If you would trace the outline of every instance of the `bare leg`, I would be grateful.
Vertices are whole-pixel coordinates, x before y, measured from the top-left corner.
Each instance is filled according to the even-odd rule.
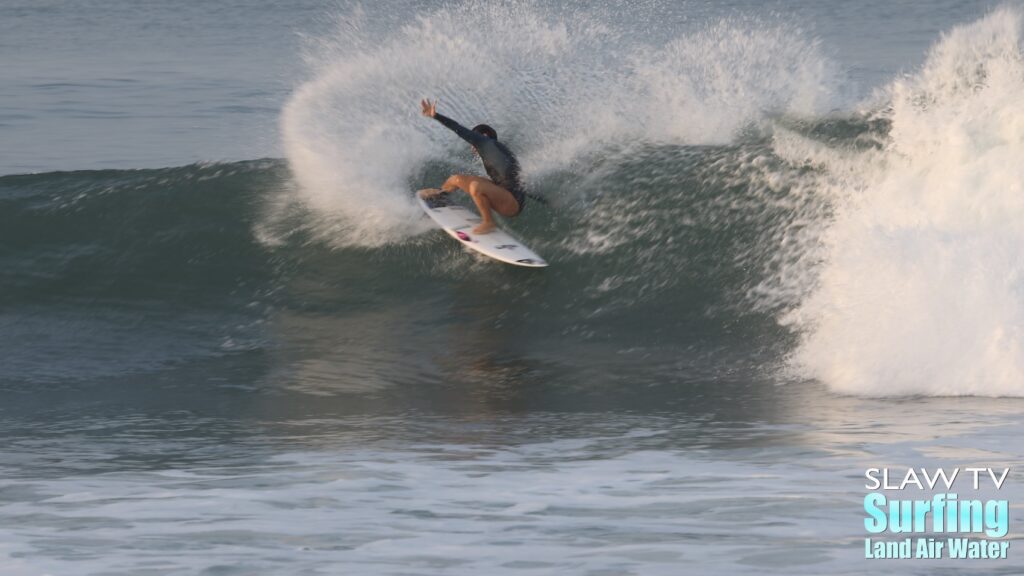
[[[481,224],[473,228],[472,232],[476,234],[485,234],[496,229],[491,212],[491,204],[489,198],[474,183],[471,184],[469,193],[477,207],[483,221]]]
[[[442,190],[449,191],[459,188],[468,193],[474,201],[481,215],[482,223],[471,231],[476,234],[485,234],[495,229],[492,212],[495,211],[504,216],[511,217],[518,214],[520,207],[514,196],[510,192],[487,179],[479,177],[466,175],[453,175],[442,185]]]

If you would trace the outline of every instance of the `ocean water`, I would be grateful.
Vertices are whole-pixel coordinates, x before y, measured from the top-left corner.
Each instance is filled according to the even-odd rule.
[[[495,574],[1020,574],[1024,403],[1024,6],[997,2],[541,2],[105,1],[5,0],[0,12],[0,575]],[[1011,467],[1005,487],[979,494],[1010,500],[1010,557],[1005,560],[869,560],[864,557],[865,468]],[[520,156],[528,186],[551,205],[530,204],[509,226],[552,264],[542,271],[504,267],[468,253],[426,223],[410,192],[479,166],[463,144],[417,111],[422,97],[439,98],[439,110],[466,123],[489,122]]]

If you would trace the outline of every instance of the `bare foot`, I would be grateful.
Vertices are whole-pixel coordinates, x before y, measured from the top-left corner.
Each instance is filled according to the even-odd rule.
[[[441,194],[442,190],[435,188],[428,188],[426,189],[422,189],[418,191],[418,195],[422,198],[425,199],[437,196],[437,195]]]
[[[492,222],[484,222],[472,229],[473,234],[481,235],[486,234],[492,231],[496,228],[495,224]]]

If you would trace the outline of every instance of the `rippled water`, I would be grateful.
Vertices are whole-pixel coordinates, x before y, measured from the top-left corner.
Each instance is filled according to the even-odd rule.
[[[340,569],[386,574],[430,573],[537,572],[668,574],[689,573],[862,574],[863,469],[876,466],[1016,465],[1022,454],[1005,440],[1020,433],[1018,404],[993,411],[990,401],[930,399],[889,402],[834,397],[813,387],[790,386],[767,395],[746,387],[718,396],[720,411],[579,412],[461,413],[338,416],[325,405],[312,415],[289,414],[286,397],[222,407],[206,417],[191,409],[98,416],[69,422],[66,414],[51,410],[52,423],[17,416],[5,418],[1,495],[6,573],[186,574],[327,573]],[[976,568],[952,561],[913,565],[894,560],[889,567],[902,573],[969,572]],[[976,569],[991,574],[1014,573],[1013,563],[989,563]],[[987,412],[984,422],[962,416],[974,410]],[[1019,482],[1000,497],[1021,498]],[[1024,520],[1015,506],[1011,523]],[[224,390],[222,395],[241,399],[241,393]]]

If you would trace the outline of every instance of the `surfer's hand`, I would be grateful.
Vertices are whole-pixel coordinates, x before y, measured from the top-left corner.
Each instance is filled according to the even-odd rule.
[[[421,100],[422,114],[427,117],[432,118],[436,115],[436,100],[432,102],[427,99]]]

